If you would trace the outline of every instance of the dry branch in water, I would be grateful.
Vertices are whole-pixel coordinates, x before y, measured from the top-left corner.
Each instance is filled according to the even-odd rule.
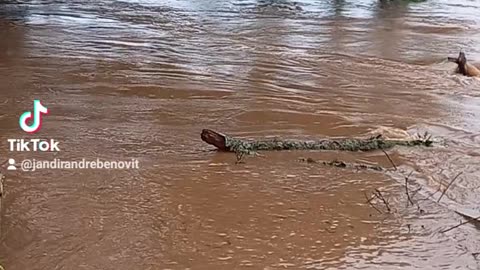
[[[3,214],[2,208],[2,204],[5,193],[4,192],[4,187],[3,183],[4,183],[5,176],[0,172],[0,237],[2,234],[2,212]],[[2,269],[1,264],[0,266],[0,270]]]
[[[479,216],[475,218],[467,218],[467,221],[465,221],[459,224],[449,228],[445,230],[443,230],[440,232],[445,233],[452,230],[464,225],[470,223],[474,221],[480,221],[480,216]]]
[[[450,182],[442,193],[441,195],[437,201],[437,202],[441,202],[440,201],[446,192],[450,187],[453,183],[463,172],[461,172],[457,174]]]
[[[0,171],[0,199],[2,199],[4,194],[4,189],[3,182],[5,178],[5,177]],[[1,206],[1,202],[0,205]],[[0,208],[1,210],[1,207]]]
[[[353,168],[359,170],[368,170],[383,171],[383,168],[379,166],[375,166],[371,165],[356,163],[348,163],[340,160],[326,161],[315,160],[311,158],[300,158],[301,163],[302,162],[319,164],[327,166],[330,166],[340,168]]]
[[[408,182],[410,176],[412,175],[413,171],[405,178],[405,189],[408,201],[407,199],[407,208],[409,205],[409,203],[411,203],[413,207],[414,204],[411,198],[409,193]]]
[[[373,196],[369,198],[365,192],[364,193],[365,198],[367,199],[366,203],[370,204],[369,205],[380,213],[383,214],[383,212],[381,211],[372,203],[374,199],[377,199],[381,201],[385,206],[387,210],[387,212],[391,213],[391,208],[388,201],[378,189],[375,189],[375,192],[373,192]]]
[[[366,202],[373,208],[381,214],[383,214],[383,212],[377,208],[375,206],[372,202],[372,200],[376,198],[376,196],[371,196],[373,197],[368,198],[367,194],[364,191],[364,195],[367,201]]]
[[[384,149],[381,149],[382,151],[386,156],[390,162],[393,166],[395,171],[397,171],[397,168],[395,164],[388,154]]]
[[[388,201],[378,189],[375,189],[374,195],[383,202],[386,207],[387,211],[390,212],[391,212],[391,209],[389,204]]]
[[[257,151],[300,150],[327,150],[350,151],[370,151],[388,149],[397,146],[431,146],[433,142],[430,137],[422,139],[412,140],[388,140],[381,138],[381,136],[365,139],[352,138],[338,139],[327,139],[311,141],[289,140],[274,139],[264,140],[246,140],[234,138],[208,129],[203,129],[201,135],[201,139],[205,142],[216,147],[221,151],[240,153],[251,154]]]

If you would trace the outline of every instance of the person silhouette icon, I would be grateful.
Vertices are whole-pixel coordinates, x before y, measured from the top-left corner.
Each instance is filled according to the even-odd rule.
[[[8,165],[7,170],[17,170],[17,168],[15,166],[15,160],[11,158],[8,160],[9,167]]]

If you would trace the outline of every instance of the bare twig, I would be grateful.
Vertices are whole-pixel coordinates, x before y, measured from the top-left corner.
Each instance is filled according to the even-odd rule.
[[[395,164],[386,151],[382,148],[381,151],[382,149],[382,151],[386,156],[390,162],[393,166],[396,172],[397,170],[397,168]]]
[[[386,207],[388,212],[391,212],[391,209],[388,202],[383,195],[378,189],[375,189],[375,193],[374,194],[378,199],[382,200]]]
[[[442,182],[437,180],[432,176],[431,176],[435,181],[439,183],[439,185],[437,189],[434,193],[428,194],[430,195],[425,198],[421,199],[417,200],[419,201],[423,201],[428,200],[431,198],[440,191],[441,191],[442,186]],[[443,168],[440,173],[440,175],[443,171]]]
[[[5,176],[0,172],[0,237],[2,234],[2,212],[3,214],[2,207],[2,202],[4,198],[5,194],[3,183],[4,183]],[[2,270],[1,264],[0,266],[0,270]]]
[[[236,164],[244,163],[243,161],[245,154],[246,153],[241,152],[237,152],[235,153],[236,155]]]
[[[377,197],[373,196],[369,198],[368,197],[365,191],[364,194],[367,200],[367,203],[369,203],[373,201],[373,200]]]
[[[405,179],[405,189],[408,200],[407,201],[407,208],[409,207],[409,203],[413,204],[412,205],[413,207],[414,203],[411,198],[409,194],[408,182],[409,178],[413,173],[413,171],[411,171],[411,172]]]
[[[441,233],[445,233],[452,230],[457,228],[461,226],[474,221],[478,221],[480,220],[480,216],[479,216],[475,218],[470,218],[466,221],[463,222],[459,224],[449,228],[450,229],[442,230]]]
[[[370,198],[369,199],[366,193],[367,192],[364,192],[365,197],[367,200],[366,202],[373,208],[381,214],[383,214],[383,212],[381,211],[373,205],[372,200],[376,197],[374,196],[373,196]]]
[[[411,195],[412,201],[413,199],[415,196],[415,194],[416,196],[421,189],[422,191],[422,187],[419,187],[419,188],[413,191]]]
[[[437,202],[441,202],[440,201],[446,192],[450,187],[453,183],[463,172],[461,172],[457,174],[450,182],[442,193],[441,195],[437,201]]]
[[[412,202],[413,200],[414,196],[423,188],[421,187],[420,187],[414,191],[411,196]],[[421,208],[419,204],[419,201],[421,200],[417,200],[416,202],[417,208],[418,211],[419,209],[420,213],[422,213],[424,212]]]

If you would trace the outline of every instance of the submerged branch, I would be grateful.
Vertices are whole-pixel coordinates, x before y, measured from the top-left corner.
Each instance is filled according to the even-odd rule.
[[[437,201],[437,202],[441,202],[440,201],[445,194],[447,190],[448,190],[453,183],[463,172],[461,172],[457,174],[449,183],[445,189],[442,193],[438,200]]]
[[[5,193],[4,192],[4,187],[3,183],[4,183],[5,176],[0,172],[0,237],[2,234],[2,215],[3,213],[2,208],[2,204],[4,197]],[[3,269],[1,265],[0,266],[0,270],[2,270]]]
[[[311,158],[300,158],[301,163],[302,162],[320,164],[322,165],[335,167],[340,168],[353,168],[359,170],[367,170],[382,171],[385,169],[379,166],[372,165],[357,163],[348,163],[340,160],[324,161],[318,160],[318,161]]]
[[[408,201],[407,199],[407,206],[408,208],[410,202],[411,203],[413,207],[414,203],[411,197],[410,196],[409,192],[408,183],[409,177],[413,174],[413,170],[406,178],[405,176],[405,190],[407,197]]]
[[[397,171],[397,167],[391,158],[388,154],[384,149],[381,149],[382,151],[386,156],[390,162],[393,166],[395,171]]]
[[[289,140],[274,139],[264,140],[246,140],[234,138],[208,129],[203,129],[201,135],[203,141],[216,147],[222,151],[250,154],[254,152],[263,150],[267,151],[288,150],[327,150],[350,151],[368,151],[388,149],[397,146],[430,146],[433,142],[430,137],[422,139],[412,140],[389,140],[381,138],[381,136],[367,139],[350,138],[342,139],[327,139],[311,141]]]
[[[374,196],[381,200],[384,204],[388,212],[391,212],[391,209],[387,199],[386,199],[380,191],[379,189],[375,189]]]
[[[383,212],[376,207],[375,206],[372,202],[372,200],[376,198],[376,196],[373,196],[369,198],[365,192],[364,191],[364,195],[367,201],[366,202],[373,208],[378,212],[381,214],[383,214]]]
[[[441,233],[445,233],[452,230],[469,223],[476,221],[480,221],[480,216],[474,218],[473,217],[469,218],[467,218],[467,221],[465,221],[459,224],[449,228],[445,230],[442,230]]]
[[[3,182],[5,178],[5,177],[0,171],[0,199],[2,199],[4,194],[4,191]],[[1,206],[1,203],[0,205]],[[1,207],[0,208],[1,210]]]

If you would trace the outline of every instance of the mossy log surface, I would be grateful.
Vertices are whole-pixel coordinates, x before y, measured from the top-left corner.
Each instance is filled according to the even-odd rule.
[[[299,150],[321,150],[344,151],[371,151],[385,149],[389,149],[395,146],[431,146],[432,142],[429,137],[424,139],[408,140],[390,140],[384,139],[380,136],[364,139],[356,138],[334,139],[327,139],[307,141],[293,140],[270,139],[266,140],[247,140],[235,138],[207,129],[203,129],[201,135],[202,140],[218,148],[219,150],[224,151],[247,154],[257,151]]]

